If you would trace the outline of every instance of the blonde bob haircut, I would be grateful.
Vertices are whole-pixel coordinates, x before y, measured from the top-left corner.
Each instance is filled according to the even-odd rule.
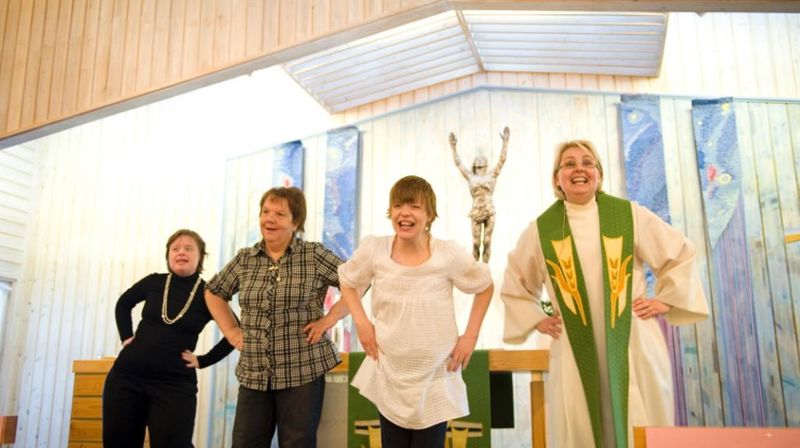
[[[598,181],[598,185],[596,193],[602,193],[602,183],[604,174],[602,164],[597,151],[593,144],[587,140],[571,140],[559,144],[556,148],[552,174],[551,178],[554,195],[561,200],[566,200],[563,190],[559,186],[557,182],[557,174],[560,168],[562,155],[566,150],[574,147],[584,149],[590,153],[595,160],[599,176]]]
[[[392,205],[399,204],[399,205],[418,202],[423,205],[430,219],[426,225],[425,229],[429,232],[433,222],[438,216],[436,209],[436,196],[431,186],[425,179],[413,175],[409,175],[398,180],[392,187],[390,192],[389,205],[387,211],[387,218],[391,218]]]

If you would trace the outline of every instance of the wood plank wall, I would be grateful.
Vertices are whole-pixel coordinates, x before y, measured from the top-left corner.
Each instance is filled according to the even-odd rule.
[[[0,3],[0,139],[184,82],[370,21],[432,3],[436,0],[54,0],[5,0]]]
[[[111,106],[118,110],[155,99],[285,61],[290,48],[297,55],[337,45],[364,34],[366,26],[385,27],[455,8],[586,9],[586,1],[519,1],[511,2],[424,0],[6,0],[0,3],[0,141],[48,126],[62,127],[79,122],[81,115]],[[772,45],[787,38],[787,31],[797,30],[797,21],[765,16],[754,23],[732,19],[695,19],[716,22],[701,35],[696,32],[697,26],[689,23],[673,36],[675,51],[688,51],[707,63],[701,74],[687,73],[678,66],[666,78],[685,78],[686,87],[717,86],[716,79],[720,71],[734,68],[731,59],[720,61],[718,57],[746,57],[758,62],[752,72],[740,74],[740,85],[768,96],[774,93],[764,90],[762,73],[784,67],[794,75],[768,81],[777,83],[776,96],[788,96],[797,90],[796,58],[780,58],[768,48],[782,52],[793,49]],[[800,11],[798,0],[749,2],[718,0],[676,2],[620,0],[592,6],[592,10],[671,11]],[[652,80],[637,81],[627,77],[564,75],[498,75],[504,82],[538,87],[594,90],[639,91]],[[721,44],[716,36],[730,36],[745,50],[727,53],[713,51],[697,54],[698,49]],[[452,83],[412,92],[413,100],[429,98],[452,88]],[[454,82],[461,89],[484,81],[485,73]],[[704,92],[702,88],[692,92],[660,89],[661,93],[682,94]],[[751,33],[764,33],[765,41],[751,41]],[[680,80],[655,81],[656,86],[677,84]],[[236,70],[237,65],[247,64],[249,68]],[[793,37],[795,55],[798,41]]]

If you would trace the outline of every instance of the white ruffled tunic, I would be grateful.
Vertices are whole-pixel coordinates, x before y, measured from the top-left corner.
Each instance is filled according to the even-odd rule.
[[[391,249],[394,236],[377,237],[371,236],[363,239],[350,260],[339,267],[339,278],[342,285],[362,290],[371,284],[373,322],[380,352],[378,362],[366,357],[351,383],[361,394],[374,403],[382,415],[397,425],[409,429],[423,429],[442,422],[469,414],[466,387],[459,372],[447,372],[448,358],[459,336],[454,312],[453,287],[471,295],[481,292],[491,285],[492,279],[487,265],[475,261],[469,253],[452,241],[430,239],[431,257],[421,265],[413,267],[400,265],[391,259]]]

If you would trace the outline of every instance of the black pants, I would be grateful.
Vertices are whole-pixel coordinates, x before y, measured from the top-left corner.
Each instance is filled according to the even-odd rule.
[[[197,401],[196,397],[197,389],[196,384],[193,380],[160,381],[144,380],[116,372],[113,367],[106,378],[103,394],[103,445],[109,448],[143,447],[146,425],[149,431],[149,443],[152,448],[178,448],[193,447],[191,442],[193,433]]]
[[[324,375],[309,383],[293,388],[277,390],[259,391],[240,386],[233,428],[233,448],[268,448],[277,427],[279,447],[284,448],[316,448],[317,432],[321,416],[325,385]]]
[[[383,448],[440,448],[444,446],[446,437],[447,421],[420,430],[408,429],[399,426],[390,421],[380,414],[381,443]]]

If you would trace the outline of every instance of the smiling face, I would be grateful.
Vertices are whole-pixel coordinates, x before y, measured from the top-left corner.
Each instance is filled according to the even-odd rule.
[[[593,152],[584,146],[572,145],[561,151],[557,170],[554,175],[554,185],[563,195],[564,199],[571,203],[586,204],[594,198],[602,181],[602,172],[598,165],[598,161]]]
[[[179,276],[184,277],[192,275],[197,272],[200,259],[200,250],[195,239],[188,235],[182,235],[177,238],[169,245],[168,256],[168,263],[170,271]]]
[[[436,205],[436,196],[430,184],[423,178],[416,176],[406,176],[395,183],[390,192],[389,207],[387,211],[387,216],[392,222],[393,227],[397,236],[403,239],[426,238],[433,222],[437,218]]]
[[[424,204],[417,199],[416,201],[403,203],[396,203],[391,206],[390,218],[395,232],[398,238],[410,241],[417,240],[424,241],[427,237],[427,232],[430,222],[430,217],[427,212]]]
[[[292,236],[299,226],[295,222],[287,200],[279,197],[269,196],[263,202],[259,216],[260,230],[265,243],[271,250],[284,250],[290,245]]]

